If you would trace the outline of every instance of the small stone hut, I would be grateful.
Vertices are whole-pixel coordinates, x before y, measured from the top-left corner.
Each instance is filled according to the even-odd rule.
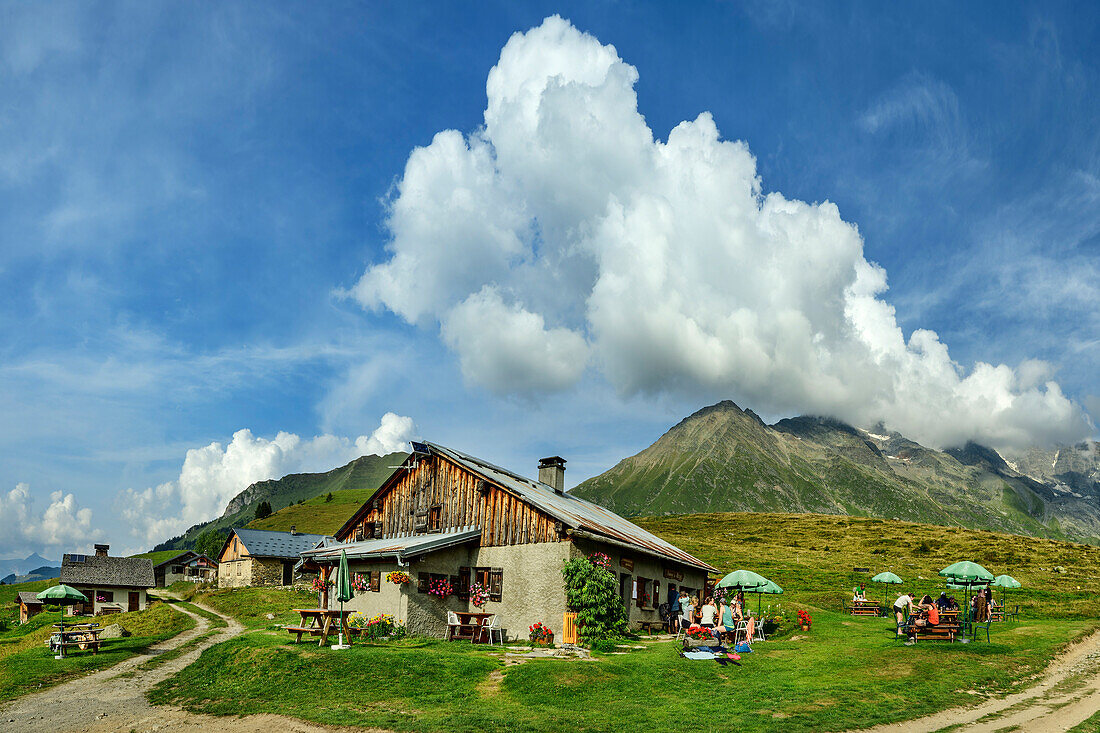
[[[95,544],[95,555],[64,554],[60,574],[60,583],[74,587],[90,599],[87,603],[68,606],[70,614],[96,614],[145,610],[147,603],[147,590],[155,585],[152,562],[147,558],[108,556],[109,544]]]
[[[328,578],[343,549],[361,592],[344,606],[371,616],[386,612],[405,622],[414,634],[445,636],[448,611],[497,613],[509,637],[525,637],[534,622],[543,622],[561,639],[567,610],[561,570],[564,560],[601,553],[609,558],[630,623],[659,621],[658,606],[672,594],[684,589],[697,593],[704,588],[709,573],[718,570],[603,507],[564,492],[565,460],[557,456],[541,460],[537,481],[471,456],[433,443],[413,443],[414,451],[336,533],[337,543],[302,552],[304,566],[317,568]],[[454,592],[443,599],[428,593],[434,581],[448,580]],[[488,595],[483,607],[474,607],[469,593],[476,582]],[[387,581],[388,574],[399,571],[411,576],[406,585]]]

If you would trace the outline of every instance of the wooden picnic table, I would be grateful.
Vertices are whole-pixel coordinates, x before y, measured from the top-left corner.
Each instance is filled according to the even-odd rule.
[[[99,637],[103,630],[98,623],[70,624],[68,625],[56,624],[52,625],[59,630],[47,641],[47,645],[60,649],[62,654],[66,648],[76,647],[82,650],[92,649],[93,654],[97,654],[103,642]]]
[[[852,604],[849,608],[850,615],[859,616],[878,616],[880,612],[878,603],[869,599],[853,599]]]
[[[295,627],[291,626],[285,627],[288,632],[296,635],[295,643],[300,642],[302,635],[319,636],[318,646],[327,646],[329,635],[335,631],[332,627],[335,621],[343,631],[346,639],[350,642],[351,632],[346,620],[354,611],[348,610],[313,608],[315,609],[293,609],[301,617],[301,624]]]
[[[459,626],[449,629],[449,639],[468,639],[473,643],[481,643],[485,621],[496,614],[481,612],[455,612],[459,620]]]

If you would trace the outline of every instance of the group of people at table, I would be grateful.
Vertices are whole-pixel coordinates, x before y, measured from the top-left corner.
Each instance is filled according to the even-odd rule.
[[[753,639],[756,621],[749,608],[745,605],[743,592],[739,592],[730,599],[709,597],[700,600],[699,596],[689,596],[687,592],[682,592],[671,601],[668,623],[670,632],[675,633],[682,629],[690,631],[694,627],[700,627],[709,631],[720,644],[724,635],[736,637],[739,630],[745,631],[745,641]]]
[[[896,618],[898,635],[907,634],[910,639],[907,644],[915,643],[915,637],[921,631],[940,624],[943,615],[947,615],[952,622],[956,621],[960,606],[954,596],[948,596],[945,590],[934,602],[930,595],[924,595],[919,602],[907,592],[902,590],[892,608]],[[971,621],[984,624],[998,608],[993,596],[992,588],[988,586],[979,590],[970,601]],[[862,584],[853,590],[853,602],[866,602],[866,587]]]

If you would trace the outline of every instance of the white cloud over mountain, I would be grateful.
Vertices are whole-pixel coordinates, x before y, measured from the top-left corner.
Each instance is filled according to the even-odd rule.
[[[1019,367],[979,363],[968,369],[954,362],[934,331],[916,330],[906,338],[884,296],[887,272],[864,257],[862,237],[831,202],[812,204],[763,191],[755,159],[744,142],[723,140],[709,112],[675,126],[664,142],[655,138],[638,109],[634,87],[639,75],[615,50],[556,16],[508,41],[488,78],[485,126],[467,135],[448,129],[411,153],[389,209],[390,259],[368,268],[351,292],[366,308],[387,308],[411,323],[434,329],[457,355],[466,380],[497,393],[527,395],[570,388],[592,368],[622,395],[676,393],[702,397],[734,396],[764,413],[820,412],[863,425],[879,422],[934,447],[974,440],[1000,447],[1073,440],[1088,433],[1087,418],[1050,377],[1050,367],[1033,361]]]
[[[28,484],[21,483],[5,494],[0,494],[0,555],[26,553],[28,545],[36,549],[45,548],[47,552],[71,550],[99,535],[92,525],[92,513],[89,508],[79,508],[73,494],[57,491],[51,492],[49,503],[41,513],[35,511]]]
[[[364,455],[375,454],[379,455],[409,449],[409,441],[417,437],[413,419],[390,412],[382,416],[379,426],[369,435],[361,435],[353,440],[327,434],[304,440],[294,433],[280,432],[271,440],[254,436],[248,428],[237,431],[228,445],[214,442],[204,447],[188,450],[178,479],[141,490],[126,489],[118,495],[118,507],[139,543],[153,544],[180,533],[193,525],[219,516],[230,500],[252,483],[294,473],[326,471]]]

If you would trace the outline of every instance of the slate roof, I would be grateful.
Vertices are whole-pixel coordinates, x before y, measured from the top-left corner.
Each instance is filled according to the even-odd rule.
[[[341,550],[346,550],[348,560],[378,558],[398,556],[407,558],[479,539],[481,531],[478,527],[454,530],[450,532],[379,539],[373,539],[316,548],[302,553],[303,558],[310,558],[323,564],[339,560]]]
[[[37,594],[32,591],[19,591],[17,601],[27,605],[45,605],[36,596]]]
[[[319,543],[333,539],[324,535],[285,532],[239,528],[234,528],[233,531],[252,557],[265,557],[291,559],[298,559],[302,552],[312,549]]]
[[[60,575],[60,583],[70,585],[90,585],[132,587],[155,587],[155,582],[152,563],[148,558],[130,558],[88,555],[64,554]]]

